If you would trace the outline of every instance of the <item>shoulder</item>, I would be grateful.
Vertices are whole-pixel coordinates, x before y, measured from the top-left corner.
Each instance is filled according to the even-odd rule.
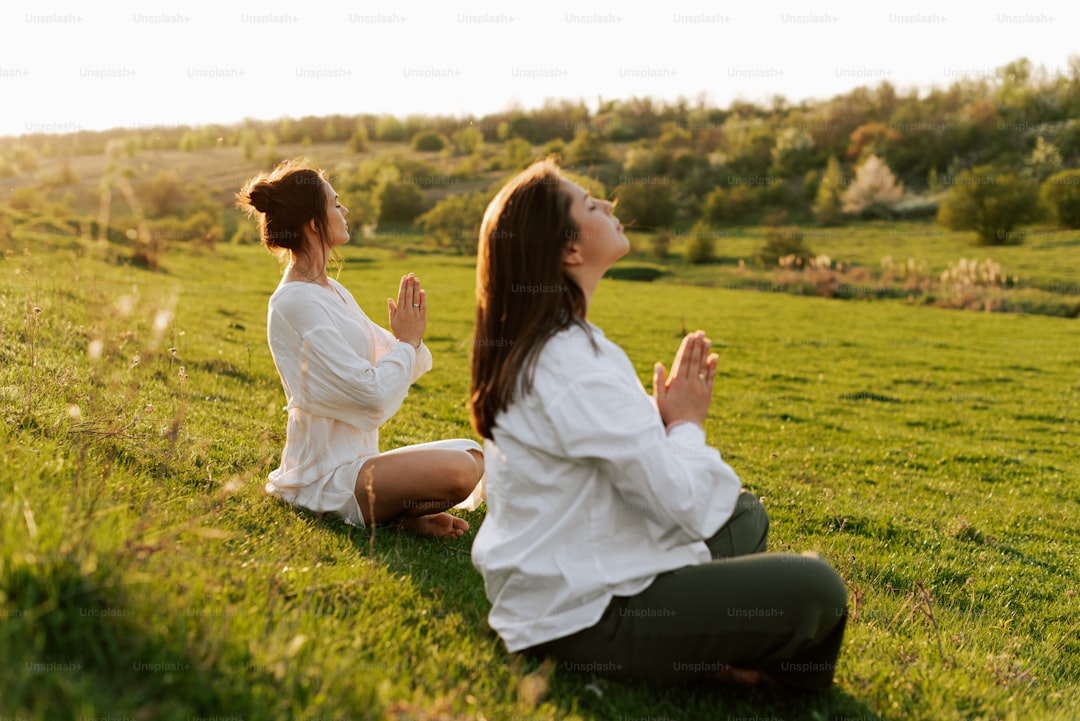
[[[621,350],[607,339],[601,329],[591,324],[574,324],[557,332],[547,340],[540,352],[537,362],[537,371],[563,377],[570,376],[579,376],[587,369],[599,367],[609,362],[612,356],[621,354]]]
[[[268,302],[269,317],[280,316],[299,328],[308,327],[327,321],[333,316],[333,307],[326,303],[325,291],[314,284],[299,282],[291,282],[280,285],[271,296]]]

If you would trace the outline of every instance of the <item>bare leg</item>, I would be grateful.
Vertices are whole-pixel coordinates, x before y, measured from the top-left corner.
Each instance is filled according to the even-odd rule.
[[[449,449],[414,449],[404,448],[382,454],[366,462],[358,474],[355,493],[366,524],[394,522],[419,535],[453,539],[460,537],[469,527],[466,521],[443,512],[468,497],[483,473],[483,457],[479,452]]]

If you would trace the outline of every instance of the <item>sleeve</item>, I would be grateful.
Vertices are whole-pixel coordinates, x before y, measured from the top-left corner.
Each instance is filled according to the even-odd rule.
[[[328,312],[317,304],[307,303],[271,310],[280,317],[271,321],[278,329],[285,325],[291,332],[271,337],[271,346],[280,371],[292,393],[292,404],[316,415],[337,419],[365,430],[375,430],[396,412],[406,396],[414,375],[417,358],[416,350],[409,343],[395,342],[393,347],[385,350],[373,365],[353,349],[335,326]]]
[[[694,424],[682,424],[667,433],[654,404],[639,383],[611,374],[591,374],[577,378],[555,397],[546,403],[558,450],[566,457],[599,464],[629,508],[641,508],[658,529],[658,539],[669,547],[710,538],[733,514],[741,488],[741,481],[717,450],[706,445],[705,433]]]
[[[376,358],[380,360],[384,353],[388,352],[401,342],[393,336],[391,332],[372,322],[376,339]],[[433,367],[433,359],[431,353],[426,345],[422,342],[416,353],[416,361],[413,375],[410,381],[415,382]]]

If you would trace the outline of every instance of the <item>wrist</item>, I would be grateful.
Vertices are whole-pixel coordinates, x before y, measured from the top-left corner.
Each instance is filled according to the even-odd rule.
[[[666,432],[670,434],[673,429],[681,425],[690,424],[695,426],[704,431],[703,424],[689,419],[678,419],[666,424]]]

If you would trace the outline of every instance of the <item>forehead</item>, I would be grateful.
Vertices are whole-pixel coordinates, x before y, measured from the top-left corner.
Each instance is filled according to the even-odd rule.
[[[575,183],[565,178],[560,178],[560,190],[565,193],[569,194],[572,200],[575,201],[583,200],[586,194],[587,194],[585,190]]]

